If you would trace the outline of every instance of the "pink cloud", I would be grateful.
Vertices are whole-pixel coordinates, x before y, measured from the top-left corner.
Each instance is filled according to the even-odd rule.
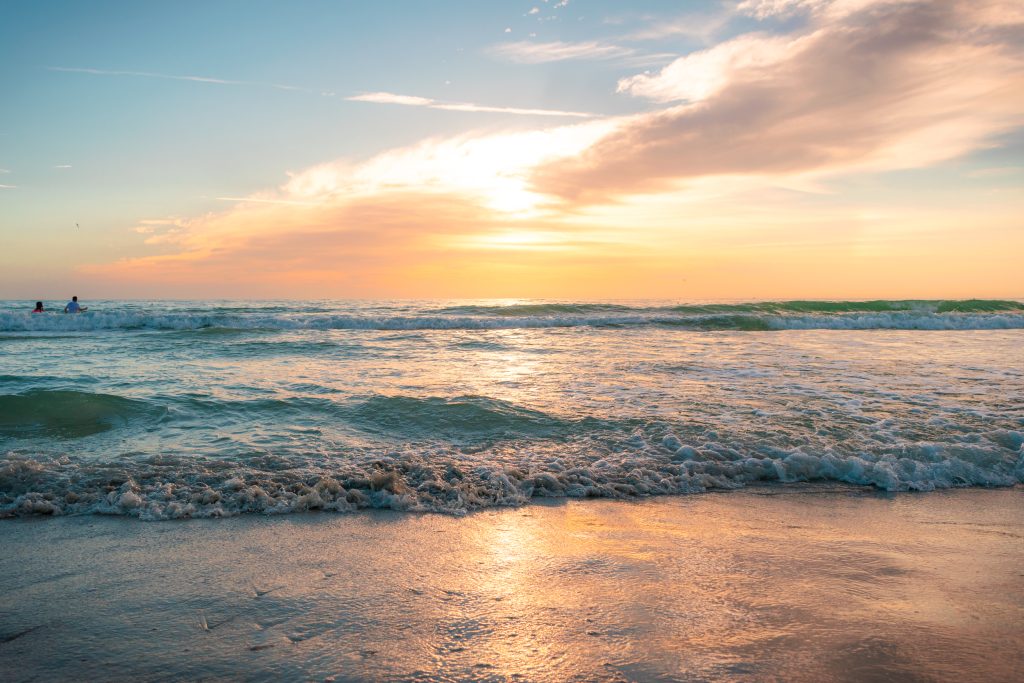
[[[675,106],[632,119],[575,158],[555,160],[536,171],[534,187],[579,201],[606,201],[615,195],[664,191],[697,176],[828,173],[920,167],[961,155],[989,144],[992,138],[1024,124],[1024,55],[1019,48],[1022,23],[1011,3],[940,0],[932,2],[860,1],[855,12],[852,0],[842,3],[806,3],[822,7],[807,30],[791,37],[743,36],[705,51],[685,56],[659,72],[623,80],[621,90],[661,102],[681,102]]]

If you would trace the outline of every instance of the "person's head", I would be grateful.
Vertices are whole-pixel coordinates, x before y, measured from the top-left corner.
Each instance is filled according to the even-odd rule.
[[[37,301],[35,306],[36,310],[42,310],[43,306],[43,302],[39,301]]]
[[[72,299],[72,301],[76,302],[78,301],[78,297],[77,296],[73,296]]]

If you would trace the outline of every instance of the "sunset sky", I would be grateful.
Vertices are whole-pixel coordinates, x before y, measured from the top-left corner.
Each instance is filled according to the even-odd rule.
[[[566,299],[627,298],[901,298],[1024,297],[1024,4],[1017,0],[746,0],[741,2],[570,0],[427,2],[256,1],[66,2],[8,0],[0,4],[0,298],[197,298],[536,297]]]

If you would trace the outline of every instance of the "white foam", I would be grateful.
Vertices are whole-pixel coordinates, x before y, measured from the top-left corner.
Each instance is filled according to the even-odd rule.
[[[302,330],[355,329],[378,330],[515,329],[521,328],[670,326],[693,330],[806,330],[819,329],[852,330],[888,329],[911,330],[961,330],[1024,329],[1024,313],[941,313],[910,311],[864,314],[771,315],[767,314],[671,314],[655,308],[655,312],[639,312],[624,314],[568,314],[513,316],[421,315],[299,314],[220,314],[215,311],[208,313],[93,312],[77,315],[36,315],[20,312],[0,312],[0,332],[27,332],[74,333],[116,330],[200,330],[209,328],[247,330]]]
[[[288,470],[270,471],[198,458],[159,458],[162,477],[154,477],[153,461],[126,462],[112,481],[112,467],[62,457],[39,461],[9,452],[0,462],[0,516],[97,513],[126,515],[147,519],[230,516],[246,513],[278,514],[309,510],[353,511],[367,507],[460,514],[485,507],[522,505],[537,497],[627,497],[689,493],[738,488],[756,482],[839,482],[891,491],[920,491],[969,486],[1009,486],[1024,483],[1024,434],[1001,429],[971,443],[919,443],[895,452],[845,453],[833,448],[814,453],[804,448],[781,450],[766,444],[722,443],[682,444],[674,434],[664,435],[655,447],[639,434],[623,438],[618,452],[589,448],[567,448],[561,452],[517,452],[515,461],[494,450],[469,455],[441,445],[427,451],[409,448],[382,458],[368,455],[349,461],[295,463]]]

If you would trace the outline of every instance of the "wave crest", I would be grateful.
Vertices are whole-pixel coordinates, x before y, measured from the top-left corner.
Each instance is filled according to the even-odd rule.
[[[998,429],[968,443],[921,442],[910,447],[855,453],[829,448],[816,452],[799,447],[784,450],[767,444],[706,442],[683,443],[676,435],[651,427],[604,445],[585,440],[554,445],[527,442],[480,451],[422,444],[385,452],[359,451],[289,463],[284,469],[274,456],[237,461],[189,456],[163,455],[99,462],[62,457],[29,457],[11,453],[0,458],[0,517],[46,514],[118,514],[150,519],[229,516],[247,513],[285,513],[312,510],[354,511],[368,507],[461,514],[486,507],[520,505],[541,497],[592,497],[623,498],[734,489],[759,482],[836,482],[894,491],[920,491],[969,486],[1009,486],[1024,483],[1024,433]]]
[[[1024,329],[1024,303],[1003,300],[925,301],[879,301],[803,301],[663,306],[631,306],[615,304],[543,303],[498,306],[476,305],[419,309],[412,313],[406,309],[328,312],[321,308],[287,313],[281,306],[265,309],[213,308],[183,311],[94,311],[72,316],[57,314],[38,315],[22,312],[0,312],[0,333],[76,333],[113,330],[166,330],[216,332],[239,330],[452,330],[578,327],[668,327],[697,331],[767,331],[797,329],[867,330],[872,329],[947,330]]]

